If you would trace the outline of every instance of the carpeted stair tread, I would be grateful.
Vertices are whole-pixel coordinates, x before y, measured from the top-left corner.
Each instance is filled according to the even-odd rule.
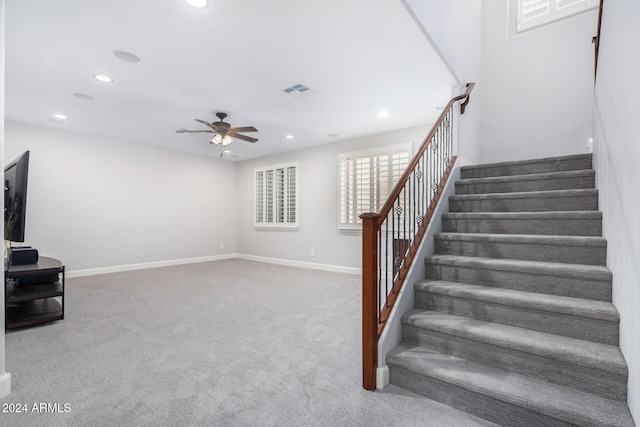
[[[455,184],[456,188],[456,194],[468,194],[485,192],[490,193],[547,190],[573,189],[586,188],[594,188],[595,182],[595,170],[578,170],[574,171],[553,172],[518,175],[499,176],[478,178],[471,178],[458,180]]]
[[[570,236],[515,234],[470,233],[462,233],[447,232],[435,234],[435,238],[440,240],[485,242],[506,243],[527,243],[541,245],[559,245],[580,247],[581,246],[606,248],[606,239],[601,237],[587,236]]]
[[[482,233],[448,233],[439,233],[434,236],[435,246],[435,252],[439,254],[445,254],[539,261],[592,265],[606,265],[606,239],[592,236],[568,236]]]
[[[591,236],[602,236],[602,212],[592,210],[590,211],[562,211],[540,212],[450,212],[442,216],[442,229],[446,232],[500,233],[505,234],[529,234]]]
[[[603,266],[520,260],[453,255],[434,255],[425,259],[426,278],[513,289],[524,291],[603,301],[611,301],[612,272]]]
[[[428,397],[457,407],[503,425],[567,425],[632,427],[634,424],[626,404],[575,390],[565,387],[453,356],[432,352],[424,348],[402,344],[386,357],[393,383],[402,382],[401,386]],[[450,386],[451,393],[440,393],[442,387],[428,388],[433,379]],[[401,372],[396,373],[396,368],[408,371],[409,375],[399,379]]]
[[[573,155],[543,158],[539,159],[514,161],[464,166],[461,169],[461,178],[466,179],[478,177],[505,176],[512,175],[537,174],[540,173],[592,169],[592,154],[579,154]]]
[[[534,273],[547,272],[559,276],[600,280],[611,280],[612,274],[608,268],[603,266],[592,266],[549,262],[517,260],[477,257],[473,257],[450,255],[435,255],[426,259],[426,263],[439,264],[447,264],[457,266],[467,266],[492,270],[509,271],[514,271],[528,273]]]
[[[512,182],[521,181],[544,180],[552,180],[573,177],[586,177],[595,176],[595,171],[591,169],[592,170],[580,170],[572,171],[552,172],[531,174],[488,177],[460,179],[455,183],[466,184],[490,183],[497,182]]]
[[[449,210],[456,212],[534,212],[592,210],[596,211],[598,207],[598,191],[592,188],[587,189],[550,190],[540,191],[528,191],[505,193],[471,194],[454,195],[449,197]]]
[[[602,212],[598,211],[550,211],[548,212],[450,212],[443,215],[443,218],[458,219],[499,219],[504,220],[527,219],[536,219],[553,220],[557,219],[564,220],[602,220]]]
[[[403,324],[485,343],[572,364],[590,368],[617,375],[627,375],[627,367],[619,348],[615,346],[577,339],[490,322],[482,321],[450,314],[419,309],[413,309],[403,315]]]
[[[426,280],[416,283],[415,292],[429,292],[461,298],[471,299],[491,303],[507,305],[546,312],[551,312],[600,320],[615,322],[619,321],[619,313],[612,303],[608,302],[559,296],[477,285],[435,280]]]
[[[542,197],[547,198],[585,197],[598,196],[598,189],[569,189],[567,190],[553,190],[533,191],[506,193],[472,194],[454,195],[449,198],[453,200],[501,200],[522,199]]]

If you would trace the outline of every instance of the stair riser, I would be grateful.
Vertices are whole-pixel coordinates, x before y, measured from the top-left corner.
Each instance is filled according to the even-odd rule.
[[[458,181],[455,185],[457,195],[470,194],[503,193],[555,190],[580,189],[591,189],[595,187],[595,176],[589,177],[577,177],[553,179],[526,180],[518,181],[483,183],[467,183]]]
[[[547,197],[536,195],[513,198],[499,198],[467,199],[460,199],[455,196],[450,197],[449,202],[449,206],[450,212],[534,212],[557,211],[573,211],[598,210],[598,201],[596,195],[580,196],[554,197]]]
[[[611,302],[611,282],[602,280],[591,280],[583,278],[561,277],[543,272],[533,273],[513,271],[493,270],[475,267],[458,266],[442,264],[433,264],[427,261],[426,266],[426,278],[487,286],[533,292]]]
[[[509,259],[577,264],[596,265],[606,266],[606,248],[594,246],[556,245],[546,244],[548,245],[525,243],[512,243],[488,241],[458,241],[435,238],[435,254],[441,254]]]
[[[585,170],[593,168],[590,156],[581,158],[552,160],[514,165],[500,165],[480,167],[461,167],[461,179],[480,178],[488,177],[520,175],[542,173],[560,172],[578,170]]]
[[[444,232],[490,233],[499,234],[526,234],[549,235],[584,236],[602,236],[602,222],[600,219],[596,220],[569,220],[551,219],[547,220],[541,219],[515,219],[511,220],[497,219],[454,219],[443,217],[442,226]]]
[[[389,373],[390,383],[436,401],[501,425],[520,426],[572,426],[576,424],[564,422],[558,419],[547,416],[526,408],[485,395],[481,393],[428,376],[418,374],[401,367],[389,364]]]
[[[525,328],[538,331],[613,345],[618,345],[619,328],[616,322],[542,311],[501,304],[426,292],[415,292],[415,306],[418,308],[447,313],[470,318]]]
[[[429,348],[434,351],[459,357],[485,364],[509,371],[529,376],[611,399],[621,401],[626,401],[626,377],[591,368],[527,353],[519,350],[468,339],[427,329],[410,326],[405,324],[402,329],[403,338],[404,342]]]

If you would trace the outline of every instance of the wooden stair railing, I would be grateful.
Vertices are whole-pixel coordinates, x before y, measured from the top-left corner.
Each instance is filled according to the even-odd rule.
[[[468,83],[464,93],[451,99],[446,106],[389,196],[379,213],[363,213],[360,217],[362,221],[362,282],[363,304],[362,309],[363,341],[363,389],[373,390],[376,385],[378,341],[411,265],[457,157],[454,152],[453,104],[460,101],[460,115],[464,113],[475,83]]]
[[[594,81],[597,76],[598,61],[601,32],[602,19],[603,9],[604,0],[600,0],[598,17],[597,32],[596,36],[592,37],[592,42],[595,46],[595,51],[594,72]]]

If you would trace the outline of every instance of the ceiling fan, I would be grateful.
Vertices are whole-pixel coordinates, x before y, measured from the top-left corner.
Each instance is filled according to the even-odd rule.
[[[229,123],[223,122],[227,115],[226,113],[219,112],[215,114],[219,119],[219,121],[210,123],[204,120],[196,119],[196,121],[205,125],[211,129],[204,130],[196,130],[180,129],[175,132],[178,133],[213,133],[214,135],[210,141],[211,144],[225,147],[231,144],[235,138],[249,142],[254,143],[259,139],[240,134],[239,132],[255,132],[259,131],[253,126],[241,127],[231,127]]]

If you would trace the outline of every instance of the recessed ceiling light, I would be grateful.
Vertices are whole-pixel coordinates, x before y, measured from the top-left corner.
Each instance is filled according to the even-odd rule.
[[[95,74],[93,77],[97,80],[104,83],[112,83],[113,81],[113,79],[108,76],[101,74]]]
[[[80,93],[74,93],[73,96],[79,99],[84,100],[91,101],[95,99],[95,98],[89,95]]]
[[[208,0],[185,0],[186,3],[191,6],[195,8],[205,8],[208,4]]]
[[[67,118],[67,116],[62,114],[55,114],[52,116],[56,119],[61,120],[66,120]]]
[[[386,111],[380,111],[379,113],[378,111],[377,117],[380,118],[384,118],[388,116],[388,112]]]
[[[223,152],[226,154],[230,154],[233,152],[230,150],[224,150]]]
[[[288,139],[292,139],[295,137],[292,135],[286,135],[285,138]]]
[[[123,61],[131,63],[136,63],[140,62],[140,58],[137,56],[129,52],[118,50],[113,52],[115,56]]]

